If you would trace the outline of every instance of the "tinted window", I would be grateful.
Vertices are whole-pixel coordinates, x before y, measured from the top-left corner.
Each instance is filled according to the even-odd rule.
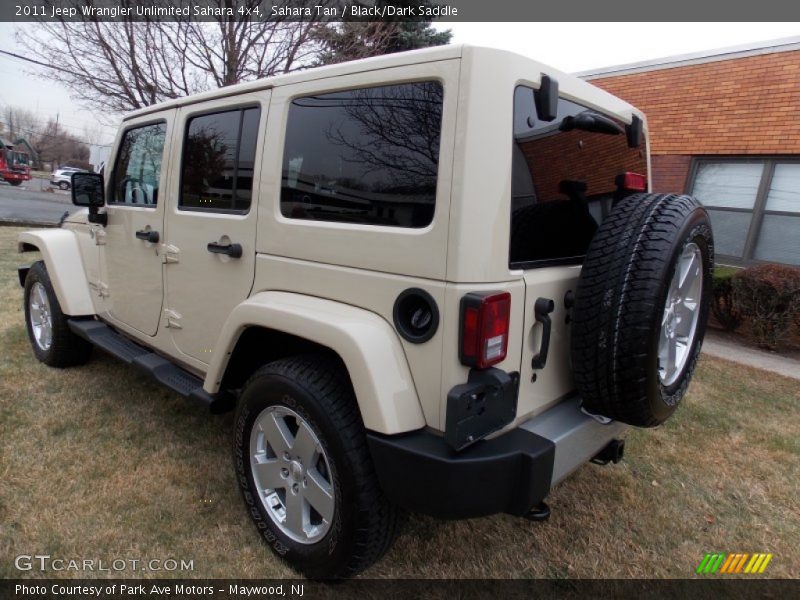
[[[532,88],[520,86],[515,89],[513,130],[511,233],[510,264],[514,267],[539,261],[579,261],[585,254],[592,237],[602,219],[609,212],[614,201],[625,194],[618,186],[618,177],[627,171],[647,175],[646,150],[643,143],[640,148],[629,148],[623,123],[565,99],[559,99],[557,119],[549,122],[538,120]],[[594,119],[604,131],[587,131],[584,125],[576,125],[578,115]]]
[[[109,203],[151,206],[157,205],[162,160],[166,129],[166,123],[158,123],[128,130],[125,133],[119,150],[113,175],[113,187]],[[77,171],[71,169],[68,174]]]
[[[247,108],[198,116],[189,120],[184,144],[182,172],[182,190],[179,206],[184,209],[246,212],[250,206],[252,194],[254,163],[260,113],[260,108]]]
[[[418,228],[431,224],[434,212],[442,113],[443,87],[437,82],[420,82],[339,92],[295,99],[289,108],[282,176],[281,209],[283,215],[290,218]]]

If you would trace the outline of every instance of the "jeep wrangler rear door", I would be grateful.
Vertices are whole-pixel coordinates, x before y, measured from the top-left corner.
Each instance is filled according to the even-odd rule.
[[[176,155],[176,166],[170,181],[171,194],[166,219],[165,275],[166,283],[164,318],[175,346],[186,356],[206,364],[210,361],[215,343],[225,320],[234,308],[248,297],[254,280],[258,185],[264,126],[271,92],[266,90],[191,105],[180,109],[176,123],[182,142]]]
[[[538,412],[559,401],[574,391],[570,361],[570,313],[584,255],[599,224],[618,199],[628,194],[647,189],[647,157],[645,144],[630,148],[624,122],[560,97],[556,117],[548,122],[538,117],[532,88],[520,86],[515,89],[510,248],[510,268],[523,270],[526,289],[520,392],[518,414]]]
[[[164,210],[168,163],[164,150],[172,129],[175,111],[171,110],[125,122],[116,147],[114,165],[107,182],[107,224],[97,236],[96,242],[100,247],[101,278],[96,290],[106,308],[102,314],[115,324],[130,327],[148,336],[155,335],[158,327],[163,295],[162,267],[159,244],[163,237]]]

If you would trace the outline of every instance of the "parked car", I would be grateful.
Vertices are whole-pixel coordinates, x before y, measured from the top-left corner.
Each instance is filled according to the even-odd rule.
[[[86,170],[84,169],[72,167],[63,167],[51,173],[50,178],[50,183],[62,190],[69,190],[71,186],[71,177],[73,173],[80,172],[86,172]]]
[[[486,48],[446,46],[299,71],[147,107],[125,117],[106,174],[76,173],[72,201],[81,207],[58,228],[23,232],[19,237],[20,251],[41,251],[43,260],[21,269],[27,330],[35,356],[48,366],[65,367],[86,363],[94,345],[153,376],[158,382],[216,412],[235,410],[232,456],[238,485],[256,528],[276,554],[311,577],[346,577],[367,568],[392,545],[405,509],[445,518],[474,518],[502,512],[543,521],[551,512],[544,499],[555,485],[588,461],[604,464],[622,459],[625,428],[658,426],[672,415],[686,392],[698,358],[708,315],[713,259],[712,231],[706,211],[692,196],[650,193],[648,134],[644,114],[605,91],[525,57]]]

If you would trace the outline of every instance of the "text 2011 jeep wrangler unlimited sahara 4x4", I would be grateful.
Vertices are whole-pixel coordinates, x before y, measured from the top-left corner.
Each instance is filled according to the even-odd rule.
[[[40,250],[43,260],[20,270],[28,332],[36,358],[56,368],[84,363],[96,345],[216,411],[236,406],[233,458],[244,501],[260,532],[277,553],[310,577],[348,576],[369,566],[391,545],[402,508],[446,518],[469,518],[501,512],[544,518],[549,489],[586,461],[618,461],[625,424],[646,427],[662,424],[680,403],[695,366],[707,318],[714,245],[706,211],[690,196],[649,194],[646,120],[633,107],[591,85],[521,56],[489,49],[449,46],[319,68],[222,89],[140,110],[125,118],[106,175],[73,174],[73,200],[82,207],[58,228],[21,233],[20,250]]]

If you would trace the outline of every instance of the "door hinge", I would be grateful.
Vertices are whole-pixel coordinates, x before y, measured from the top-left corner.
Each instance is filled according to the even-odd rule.
[[[166,322],[165,326],[168,328],[178,329],[182,329],[182,326],[180,325],[180,321],[182,317],[178,312],[172,309],[164,309],[164,314]]]
[[[162,244],[158,247],[157,252],[161,258],[161,262],[165,264],[179,263],[179,248],[173,245],[167,244]]]
[[[110,295],[108,286],[104,283],[100,281],[88,281],[89,285],[100,298],[106,298]]]
[[[99,246],[102,245],[106,245],[106,231],[101,227],[94,228],[94,227],[90,229],[90,235],[95,239],[95,245]]]

